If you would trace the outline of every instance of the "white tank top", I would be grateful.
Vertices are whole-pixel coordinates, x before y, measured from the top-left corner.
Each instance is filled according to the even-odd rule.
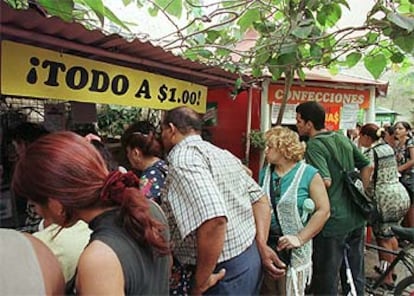
[[[46,293],[41,269],[35,252],[28,238],[27,238],[20,232],[10,229],[0,229],[0,294],[5,296],[10,295],[45,295]]]

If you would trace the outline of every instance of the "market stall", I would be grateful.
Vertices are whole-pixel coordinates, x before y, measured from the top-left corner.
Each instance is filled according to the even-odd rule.
[[[185,105],[190,107],[201,113],[205,113],[208,97],[214,96],[214,99],[227,100],[230,91],[239,75],[227,72],[219,68],[193,62],[165,51],[161,48],[139,39],[127,40],[116,34],[106,35],[98,30],[89,30],[77,23],[68,23],[56,17],[48,17],[40,10],[32,8],[25,10],[14,10],[1,0],[0,5],[0,48],[1,54],[0,89],[0,117],[1,163],[4,167],[2,194],[0,201],[0,208],[5,210],[0,213],[0,221],[4,221],[10,210],[8,186],[14,161],[11,143],[7,137],[8,131],[22,121],[30,120],[50,124],[55,130],[66,129],[69,121],[85,122],[96,120],[96,104],[113,104],[163,110]],[[224,98],[218,98],[216,93],[208,94],[218,89],[223,90]],[[246,120],[244,113],[240,121]]]
[[[344,130],[354,128],[357,122],[375,122],[375,98],[378,96],[385,96],[387,92],[388,82],[378,81],[357,77],[351,75],[339,74],[334,76],[323,70],[315,70],[307,73],[305,82],[295,80],[290,90],[282,123],[286,125],[290,125],[295,124],[295,118],[296,114],[295,109],[298,104],[308,101],[316,101],[322,104],[325,108],[327,112],[326,119],[326,128],[330,130],[336,130],[340,129]],[[284,94],[284,85],[277,83],[268,83],[267,91],[262,98],[262,110],[263,114],[269,114],[267,118],[262,117],[262,126],[269,126],[275,123]]]

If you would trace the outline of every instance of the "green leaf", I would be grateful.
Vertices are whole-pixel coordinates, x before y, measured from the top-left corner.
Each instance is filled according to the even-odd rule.
[[[321,9],[317,14],[317,19],[319,23],[323,26],[327,26],[330,27],[334,26],[341,17],[342,11],[340,5],[335,3],[331,3],[331,4],[324,5]]]
[[[207,34],[206,41],[210,43],[214,43],[221,35],[221,32],[216,30],[210,30],[212,31],[208,31]]]
[[[218,48],[216,51],[216,55],[222,57],[227,57],[231,52],[230,50],[223,48]]]
[[[262,72],[261,68],[257,67],[254,67],[252,71],[252,76],[258,78],[256,77],[260,77],[262,76]]]
[[[390,13],[388,14],[387,15],[387,19],[399,27],[405,29],[409,32],[413,31],[414,29],[414,20],[411,18],[406,17],[402,15],[395,13]]]
[[[390,59],[393,63],[397,63],[397,64],[402,62],[403,61],[405,57],[402,53],[398,52],[394,52],[390,58]]]
[[[105,9],[102,0],[81,0],[82,2],[90,8],[92,9],[92,10],[97,16],[102,26],[104,23],[104,19]]]
[[[150,16],[155,17],[158,15],[159,9],[155,6],[151,6],[148,8],[148,12]]]
[[[394,39],[394,43],[404,51],[407,53],[412,53],[414,48],[414,40],[413,36],[399,36]]]
[[[334,76],[338,74],[339,72],[339,68],[336,66],[330,66],[328,69],[329,73]]]
[[[257,52],[255,59],[255,64],[259,65],[263,65],[267,63],[267,62],[271,56],[271,55],[269,51],[262,50],[264,51]]]
[[[255,22],[260,20],[260,12],[258,8],[254,8],[256,9],[250,9],[245,12],[239,19],[237,23],[239,26],[241,31],[245,31]]]
[[[243,81],[239,76],[235,82],[235,89],[238,90],[241,88]]]
[[[301,39],[304,39],[308,37],[312,31],[313,27],[314,26],[301,26],[303,27],[298,27],[292,31],[292,35],[293,35]]]
[[[59,17],[65,21],[72,21],[72,14],[74,7],[74,1],[72,0],[62,0],[58,1],[52,0],[38,0],[39,4],[44,8],[45,8],[48,13]]]
[[[320,57],[321,57],[323,53],[322,52],[322,48],[317,44],[311,44],[310,49],[310,55],[315,59],[320,59]]]
[[[378,39],[379,35],[378,33],[370,32],[367,34],[366,35],[368,44],[369,43],[375,43]]]
[[[280,80],[278,79],[282,76],[283,72],[282,68],[275,66],[269,66],[269,71],[271,72],[272,76],[272,80],[275,81]]]
[[[355,66],[360,60],[362,56],[362,54],[358,52],[354,52],[349,54],[346,56],[346,63],[349,68],[351,68]]]
[[[202,49],[197,51],[198,55],[205,58],[209,58],[213,56],[213,53],[210,51],[206,49]]]
[[[337,3],[344,5],[349,11],[351,9],[348,3],[348,1],[344,0],[337,0]]]
[[[192,50],[188,50],[184,52],[183,55],[186,58],[192,61],[198,60],[197,59],[197,54]]]
[[[296,52],[292,52],[292,53],[283,54],[278,57],[278,61],[280,65],[292,65],[296,64],[297,60]]]
[[[130,30],[125,24],[125,23],[120,20],[110,9],[105,6],[104,7],[104,13],[105,17],[109,19],[113,23],[118,25],[130,32]]]
[[[297,73],[301,81],[305,81],[306,77],[306,75],[302,68],[298,68],[300,69],[297,69]]]
[[[366,68],[371,74],[375,79],[378,79],[384,71],[386,67],[387,63],[386,57],[382,54],[381,53],[373,56],[366,56],[364,59],[364,64]]]
[[[178,0],[155,0],[155,3],[169,14],[176,17],[177,18],[180,20],[183,8],[182,2],[184,1]]]
[[[276,24],[268,21],[261,22],[263,21],[256,21],[258,22],[254,22],[253,25],[254,29],[258,31],[258,32],[263,34],[267,34],[270,32],[274,32],[276,28]]]
[[[286,42],[282,44],[281,49],[280,47],[280,52],[281,54],[285,54],[296,53],[298,46],[296,42],[292,42],[291,40],[286,40]]]
[[[122,0],[124,5],[124,6],[128,6],[133,0]]]

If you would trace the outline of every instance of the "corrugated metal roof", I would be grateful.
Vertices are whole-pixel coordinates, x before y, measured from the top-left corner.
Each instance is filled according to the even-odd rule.
[[[204,85],[210,87],[233,86],[234,82],[239,76],[216,67],[209,66],[182,58],[164,50],[160,47],[155,46],[148,42],[143,42],[137,39],[129,42],[118,34],[106,35],[98,30],[88,30],[80,24],[66,22],[56,17],[46,17],[35,9],[21,10],[15,10],[9,7],[4,1],[0,1],[0,38],[42,47],[58,51],[77,55],[142,70]]]

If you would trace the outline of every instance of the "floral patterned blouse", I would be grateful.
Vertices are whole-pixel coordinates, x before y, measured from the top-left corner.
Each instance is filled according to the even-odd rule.
[[[140,188],[141,190],[147,198],[152,199],[160,205],[160,200],[161,190],[164,185],[165,179],[167,175],[168,171],[168,167],[165,161],[159,160],[149,167],[142,172],[140,179]]]
[[[413,138],[409,138],[405,143],[404,145],[395,147],[394,149],[395,151],[395,155],[397,160],[398,166],[400,166],[404,164],[408,161],[410,160],[410,156],[409,149],[414,147],[414,140]],[[403,175],[409,173],[414,173],[414,166],[409,169],[405,171],[402,173]]]

